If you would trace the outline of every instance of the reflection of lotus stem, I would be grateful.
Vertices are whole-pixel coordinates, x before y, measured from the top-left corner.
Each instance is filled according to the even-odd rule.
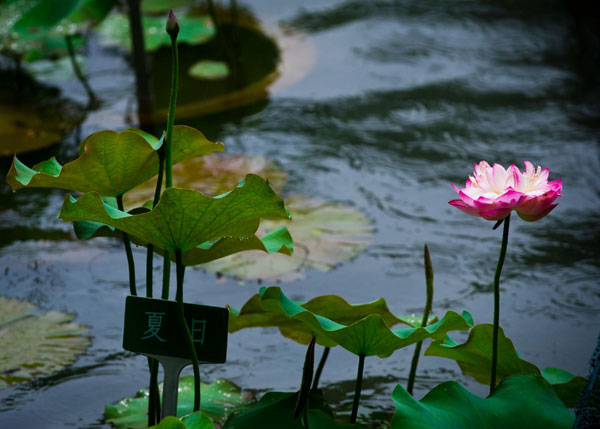
[[[130,295],[137,295],[136,289],[135,269],[130,240],[127,233],[123,232],[122,231],[123,241],[127,257],[128,268],[129,274],[129,279]],[[121,211],[124,211],[123,200],[122,194],[116,197],[118,209]]]
[[[312,390],[317,390],[321,375],[326,362],[330,351],[330,347],[325,347],[317,368],[315,376],[312,387]]]
[[[97,102],[97,99],[94,93],[85,76],[82,72],[80,67],[76,60],[75,51],[73,45],[72,39],[73,35],[66,35],[65,39],[70,60],[74,73],[77,78],[83,86],[87,94],[89,99],[87,108],[90,109],[96,106]]]
[[[191,355],[194,377],[194,412],[200,410],[200,383],[199,364],[198,359],[191,334],[187,323],[185,320],[184,306],[183,301],[183,286],[185,267],[182,262],[182,254],[181,250],[175,250],[176,261],[177,281],[176,300],[178,304],[178,314],[180,323],[182,327],[188,348]]]
[[[427,244],[424,247],[424,260],[426,284],[426,304],[424,310],[421,326],[424,328],[427,324],[432,306],[433,294],[433,270],[429,252]],[[407,392],[412,395],[418,362],[423,341],[419,341],[416,345],[412,360],[407,387]]]
[[[350,423],[355,423],[357,418],[358,409],[361,393],[364,367],[365,355],[360,353],[359,358],[359,362],[357,374],[355,393],[354,397],[352,410],[351,414]]]
[[[493,332],[492,357],[492,361],[490,385],[490,395],[494,392],[496,384],[496,374],[497,366],[498,344],[499,317],[500,307],[500,277],[506,253],[508,239],[510,220],[510,213],[504,220],[504,224],[501,248],[499,257],[494,277],[494,309]]]

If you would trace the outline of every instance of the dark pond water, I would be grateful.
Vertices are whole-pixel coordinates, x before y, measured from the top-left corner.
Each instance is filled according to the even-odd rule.
[[[594,80],[596,61],[585,29],[559,2],[469,1],[297,1],[254,0],[249,7],[268,28],[292,28],[304,34],[303,62],[315,61],[303,79],[271,94],[268,100],[237,111],[186,121],[224,142],[229,152],[262,155],[280,164],[290,175],[284,194],[308,194],[327,200],[346,202],[368,214],[377,230],[372,244],[355,259],[327,273],[308,271],[306,279],[283,285],[286,294],[298,300],[335,292],[354,304],[384,297],[396,313],[420,312],[424,301],[422,247],[429,244],[436,273],[434,311],[469,309],[478,323],[492,322],[492,279],[502,232],[492,230],[492,223],[464,215],[446,203],[456,196],[449,183],[463,184],[475,161],[486,160],[507,165],[528,160],[551,169],[551,179],[563,178],[564,190],[558,209],[539,222],[529,223],[514,219],[503,277],[501,325],[524,357],[541,367],[556,366],[584,376],[600,325],[599,212],[598,82]],[[120,350],[124,297],[128,294],[126,264],[120,243],[106,239],[80,243],[71,237],[70,226],[54,219],[65,193],[41,190],[12,192],[2,183],[0,211],[0,293],[26,299],[43,308],[78,313],[77,321],[91,326],[92,345],[74,365],[58,374],[0,391],[0,427],[101,428],[104,405],[130,395],[146,384],[146,360]],[[281,338],[275,329],[253,329],[230,335],[228,364],[202,367],[203,380],[225,377],[250,390],[296,390],[306,348]],[[102,49],[93,39],[87,54],[87,69],[103,107],[88,114],[80,129],[68,134],[58,146],[23,157],[29,165],[55,153],[62,162],[74,158],[81,137],[100,129],[126,128],[134,92],[134,76],[119,51]],[[391,392],[397,383],[406,383],[412,349],[398,351],[389,359],[367,358],[365,388],[360,413],[374,420],[392,412]],[[186,273],[186,300],[239,307],[258,289],[257,283],[220,280],[198,269]],[[351,406],[357,358],[342,349],[334,349],[321,380],[328,399],[348,413]],[[416,386],[418,396],[444,380],[458,379],[476,393],[485,394],[486,388],[461,375],[455,363],[437,358],[422,358]],[[74,78],[58,82],[64,96],[85,103],[85,94]],[[135,251],[136,263],[143,267],[145,252]]]

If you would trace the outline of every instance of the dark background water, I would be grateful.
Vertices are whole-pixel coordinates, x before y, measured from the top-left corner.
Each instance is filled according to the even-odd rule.
[[[264,0],[246,4],[268,28],[293,29],[304,34],[303,62],[315,62],[303,79],[271,94],[267,102],[204,119],[184,120],[224,142],[229,153],[260,154],[280,164],[290,175],[283,195],[302,194],[348,203],[368,214],[377,230],[372,244],[360,256],[328,273],[309,271],[306,279],[283,285],[285,293],[298,300],[335,292],[354,304],[384,297],[396,313],[420,312],[424,301],[422,247],[429,244],[435,271],[434,311],[440,314],[449,309],[472,311],[476,323],[492,322],[492,278],[500,243],[501,230],[493,231],[491,222],[470,217],[446,204],[456,196],[449,183],[461,185],[479,160],[522,166],[524,159],[551,169],[550,179],[563,178],[564,190],[557,209],[537,223],[513,221],[503,276],[501,324],[523,357],[541,367],[556,366],[585,376],[600,324],[599,211],[598,41],[593,10],[567,9],[562,2],[470,1],[322,1],[284,2]],[[128,294],[126,265],[120,242],[103,239],[81,243],[71,237],[70,226],[55,219],[65,193],[59,191],[27,190],[14,194],[2,183],[0,210],[0,293],[29,300],[44,310],[56,309],[78,314],[77,321],[91,326],[92,345],[74,365],[57,374],[0,391],[0,427],[58,428],[63,427],[100,428],[104,405],[131,395],[147,383],[146,359],[120,350],[124,297]],[[251,390],[297,390],[305,348],[282,338],[275,329],[253,329],[231,335],[227,365],[202,366],[203,380],[226,377]],[[100,129],[125,129],[134,93],[134,76],[119,52],[103,48],[92,39],[85,58],[91,83],[102,99],[102,108],[89,114],[80,129],[68,134],[58,146],[22,157],[28,165],[56,154],[63,163],[74,157],[81,137]],[[365,388],[360,412],[375,419],[393,411],[390,395],[396,383],[405,383],[413,349],[401,350],[387,359],[367,358]],[[199,270],[187,270],[186,301],[239,307],[259,288],[256,283],[220,280]],[[333,350],[321,381],[328,399],[347,413],[351,406],[357,358],[340,348]],[[483,396],[487,389],[463,375],[451,360],[422,357],[416,388],[418,397],[443,380],[456,379]],[[65,97],[85,102],[85,94],[74,78],[58,82]],[[138,266],[143,266],[145,251],[134,251]]]

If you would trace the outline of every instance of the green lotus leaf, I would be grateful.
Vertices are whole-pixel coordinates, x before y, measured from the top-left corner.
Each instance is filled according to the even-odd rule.
[[[27,9],[22,10],[22,14],[15,23],[12,30],[18,33],[20,37],[28,38],[29,37],[38,37],[43,33],[48,31],[64,18],[68,16],[78,5],[81,0],[63,0],[56,2],[41,0],[29,0],[27,3],[23,2],[22,7],[26,5]]]
[[[210,384],[201,383],[201,411],[215,421],[222,424],[228,417],[233,410],[239,407],[246,407],[253,403],[253,397],[246,393],[242,393],[240,388],[229,380],[217,379]],[[118,429],[130,429],[147,428],[148,389],[142,389],[132,398],[124,398],[116,404],[105,406],[104,422],[111,424]],[[192,375],[179,379],[177,411],[177,416],[185,416],[193,412],[194,394],[194,381]],[[162,382],[158,386],[162,393]]]
[[[193,190],[170,188],[163,193],[159,202],[152,211],[137,215],[132,215],[118,210],[103,202],[99,194],[94,192],[86,193],[77,200],[70,195],[66,195],[59,217],[66,221],[79,221],[83,220],[104,223],[129,234],[144,242],[169,251],[180,250],[185,251],[201,244],[225,237],[241,237],[253,235],[256,231],[261,218],[290,218],[283,202],[263,179],[255,175],[248,175],[244,181],[229,193],[212,198]]]
[[[73,315],[52,311],[35,315],[36,307],[29,303],[20,301],[14,298],[10,299],[0,296],[0,389],[13,384],[26,381],[38,376],[49,374],[67,367],[75,361],[76,356],[84,352],[90,343],[89,338],[82,336],[89,330],[85,326],[73,323]]]
[[[393,330],[387,325],[395,320],[402,321],[390,314],[386,307],[382,307],[382,300],[367,305],[383,310],[383,316],[379,314],[370,314],[346,325],[312,312],[285,296],[279,287],[261,288],[258,296],[253,297],[240,311],[230,309],[229,331],[233,332],[247,327],[266,326],[277,326],[283,335],[303,344],[308,344],[314,335],[318,344],[328,347],[339,345],[355,354],[369,356],[376,355],[383,358],[390,356],[395,350],[413,344],[426,338],[441,339],[451,330],[468,330],[472,324],[472,317],[467,311],[460,315],[452,311],[447,312],[444,318],[437,322],[424,328],[418,327],[402,328]],[[325,298],[340,307],[333,310],[333,316],[352,322],[352,316],[340,317],[341,309],[348,308],[351,313],[355,311],[356,316],[363,315],[366,307],[359,306],[354,310],[344,301],[329,298]]]
[[[77,7],[54,27],[52,31],[54,34],[65,35],[71,35],[81,33],[91,27],[101,22],[118,2],[117,0],[79,0]]]
[[[142,12],[147,13],[156,13],[167,12],[171,9],[175,9],[183,7],[188,6],[194,3],[194,0],[143,0],[141,3]]]
[[[258,252],[237,254],[206,265],[206,270],[245,279],[258,279],[276,281],[293,281],[304,277],[304,268],[314,268],[321,271],[329,271],[342,262],[353,258],[371,242],[374,229],[366,215],[354,208],[340,203],[327,203],[304,196],[296,196],[286,199],[286,204],[295,219],[288,227],[294,239],[295,247],[294,255],[290,258],[279,255],[273,255],[265,258]],[[266,221],[261,224],[259,232],[265,233],[282,225],[281,221]]]
[[[161,420],[160,424],[158,425],[153,426],[150,428],[159,429],[186,429],[187,427],[181,420],[175,417],[169,416]]]
[[[307,427],[314,429],[359,428],[366,428],[366,426],[358,424],[344,424],[336,422],[329,407],[325,404],[322,397],[319,393],[312,391],[309,396],[307,413],[309,424],[305,426],[302,416],[294,420],[294,410],[296,405],[297,393],[279,392],[267,392],[253,408],[234,412],[225,425],[223,429],[246,429],[250,428],[273,429],[280,429],[284,427],[288,429],[301,429]]]
[[[208,195],[219,195],[235,187],[249,173],[255,174],[267,179],[276,191],[280,191],[286,183],[286,173],[272,162],[262,157],[233,154],[213,153],[205,156],[186,159],[173,166],[173,186],[181,188],[194,189]],[[127,193],[124,197],[125,207],[133,207],[140,206],[153,198],[156,185],[156,179],[144,183]]]
[[[180,25],[180,31],[178,35],[178,42],[195,45],[203,43],[209,40],[214,36],[216,31],[212,22],[208,16],[192,16],[184,14],[178,14],[178,18]],[[120,13],[113,13],[106,18],[97,28],[105,43],[111,45],[118,45],[128,50],[131,50],[131,38],[128,18],[124,15]],[[142,15],[142,22],[146,51],[153,51],[163,46],[170,46],[170,40],[169,36],[165,31],[165,16],[156,16]]]
[[[576,417],[561,402],[545,379],[537,375],[518,375],[503,380],[492,395],[486,398],[482,398],[469,392],[456,381],[448,381],[437,386],[422,399],[418,401],[400,385],[395,388],[392,397],[396,407],[396,413],[392,419],[390,429],[421,429],[428,428],[443,429],[447,428],[458,429],[502,429],[507,428],[548,429],[571,428]]]
[[[471,376],[481,383],[489,386],[490,380],[492,346],[493,324],[480,324],[473,327],[466,342],[462,344],[458,344],[448,336],[442,341],[433,341],[424,354],[430,356],[445,357],[456,361],[464,374]],[[537,366],[520,357],[511,340],[506,337],[500,326],[498,337],[498,353],[497,376],[498,382],[509,377],[520,374],[529,374],[542,375],[552,386],[556,393],[567,407],[575,407],[585,381],[583,377],[572,375],[566,371],[554,368],[548,368],[541,372]]]
[[[214,429],[214,425],[211,419],[202,412],[198,411],[180,419],[172,416],[166,417],[157,425],[151,427],[154,429]]]
[[[223,79],[229,75],[230,71],[229,67],[226,62],[218,61],[203,60],[193,64],[188,70],[188,73],[193,77],[198,79],[207,80],[214,80]]]
[[[80,148],[80,156],[75,160],[61,166],[54,157],[29,168],[22,163],[15,157],[6,179],[13,190],[25,187],[51,187],[83,192],[95,191],[104,196],[119,196],[157,174],[159,166],[158,150],[163,140],[150,139],[147,134],[132,130],[117,132],[105,130],[93,134],[84,140]],[[225,149],[222,144],[209,142],[200,131],[185,126],[176,126],[173,132],[173,163],[189,158]]]

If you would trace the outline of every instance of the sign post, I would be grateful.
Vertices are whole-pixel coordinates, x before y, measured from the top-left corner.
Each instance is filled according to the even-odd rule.
[[[163,367],[164,373],[162,408],[161,416],[176,416],[177,410],[178,380],[182,369],[192,363],[186,340],[184,331],[178,319],[177,302],[173,301],[132,296],[127,296],[126,301],[123,346],[125,350],[146,355],[159,361]],[[184,303],[184,313],[200,363],[225,363],[226,359],[229,311],[224,308]]]

